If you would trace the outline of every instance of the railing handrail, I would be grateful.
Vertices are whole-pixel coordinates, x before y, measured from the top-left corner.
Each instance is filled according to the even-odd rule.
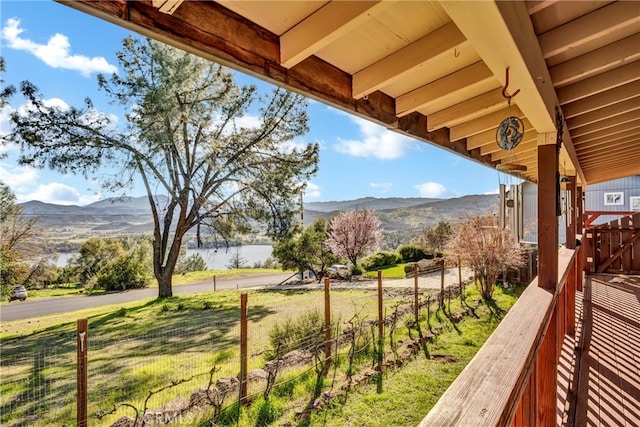
[[[497,426],[508,425],[515,413],[532,371],[547,328],[553,315],[559,293],[564,286],[579,248],[572,250],[563,246],[558,252],[558,286],[554,294],[538,286],[536,276],[482,347],[422,421],[419,426]]]
[[[636,211],[585,211],[583,215],[584,228],[590,228],[593,222],[597,219],[602,215],[609,216],[622,216],[633,215],[639,213]]]

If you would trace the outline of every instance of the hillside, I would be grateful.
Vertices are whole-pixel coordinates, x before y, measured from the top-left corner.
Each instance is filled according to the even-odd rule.
[[[318,217],[330,219],[343,210],[368,208],[374,210],[380,219],[385,233],[388,246],[409,241],[424,228],[434,226],[440,221],[456,222],[468,213],[474,214],[487,211],[497,205],[497,195],[470,195],[457,198],[445,199],[413,198],[364,198],[355,200],[306,203],[304,213],[304,225],[309,225]],[[51,236],[58,240],[85,239],[92,236],[134,235],[147,234],[152,231],[152,221],[146,197],[127,197],[106,199],[86,206],[65,206],[33,201],[21,204],[23,214],[40,217],[39,224],[49,229]]]

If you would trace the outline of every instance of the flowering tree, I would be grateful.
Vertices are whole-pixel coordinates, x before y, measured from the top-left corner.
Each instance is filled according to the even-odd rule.
[[[459,259],[468,262],[478,280],[481,294],[485,300],[491,300],[494,289],[495,283],[500,273],[511,268],[516,268],[524,265],[523,251],[507,230],[499,227],[497,216],[489,212],[480,216],[467,215],[467,221],[459,225],[455,236],[452,240],[452,246],[449,256],[455,259]]]
[[[382,232],[380,220],[375,215],[372,210],[364,209],[365,210],[345,211],[340,213],[331,220],[329,233],[328,246],[335,256],[346,258],[355,266],[359,257],[377,248],[382,238]]]

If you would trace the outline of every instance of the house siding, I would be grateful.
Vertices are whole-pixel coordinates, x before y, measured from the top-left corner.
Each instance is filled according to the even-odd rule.
[[[640,174],[628,177],[588,186],[585,191],[584,211],[632,211],[630,197],[636,197],[640,196]],[[529,182],[522,183],[523,191],[523,214],[525,231],[523,240],[530,242],[538,242],[537,229],[537,185]],[[620,205],[605,205],[605,193],[622,193],[622,200]],[[564,217],[562,216],[558,218],[559,228],[559,243],[564,243],[566,239],[566,227]],[[596,220],[593,224],[599,224],[606,223],[619,218],[619,216],[607,215],[603,215]]]

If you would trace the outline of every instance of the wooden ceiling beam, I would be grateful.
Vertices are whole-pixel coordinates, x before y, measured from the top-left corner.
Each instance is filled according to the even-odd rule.
[[[632,168],[634,166],[629,166],[625,168],[615,169],[608,169],[599,173],[596,171],[590,171],[587,175],[589,179],[587,182],[587,185],[591,185],[608,181],[615,179],[627,177],[633,175],[640,174],[640,170]]]
[[[583,99],[562,106],[565,119],[568,119],[619,103],[631,99],[639,97],[637,85],[634,81],[615,88],[603,93],[599,93]]]
[[[517,106],[513,106],[492,113],[449,128],[450,136],[452,141],[460,140],[492,129],[495,131],[500,123],[507,117],[514,116],[521,118],[521,119],[525,117],[521,110]]]
[[[530,1],[526,1],[527,10],[530,15],[537,13],[546,8],[555,4],[559,0],[534,0]]]
[[[598,146],[605,146],[623,140],[628,141],[632,141],[638,137],[638,129],[633,129],[613,135],[607,136],[589,141],[581,144],[576,144],[576,150],[578,154],[580,154],[591,148]]]
[[[480,95],[460,103],[433,113],[427,116],[429,130],[435,130],[444,127],[449,127],[457,125],[463,122],[468,121],[507,107],[508,103],[506,99],[502,96],[502,87]]]
[[[601,159],[590,161],[585,162],[585,169],[593,171],[597,171],[604,168],[613,168],[617,169],[629,167],[636,171],[640,172],[640,157],[629,158],[622,160],[618,158],[614,157],[613,158]]]
[[[496,137],[497,129],[490,129],[480,133],[467,138],[467,149],[481,148],[490,145],[494,145],[497,147]],[[522,139],[528,138],[532,135],[537,135],[537,132],[533,128],[526,118],[523,121],[525,132]]]
[[[632,1],[623,1],[608,5],[554,29],[540,35],[539,41],[543,56],[547,59],[612,33],[640,23],[640,16],[636,2]]]
[[[630,83],[640,80],[640,61],[636,61],[626,65],[561,88],[557,92],[559,101],[563,105],[572,102]]]
[[[611,69],[640,59],[640,34],[636,34],[578,57],[562,63],[550,68],[550,74],[555,87],[561,87],[584,79]]]
[[[353,75],[353,97],[359,99],[401,78],[412,71],[425,66],[430,62],[447,55],[468,42],[455,24],[449,23],[428,34],[416,41],[367,67]]]
[[[628,152],[632,152],[635,147],[640,148],[640,136],[627,136],[627,137],[610,141],[604,144],[602,144],[585,148],[578,152],[578,156],[580,160],[587,158],[604,155],[608,153],[618,155],[620,154],[616,150],[624,149]]]
[[[522,154],[532,150],[537,150],[537,139],[520,143],[517,147],[511,150],[501,150],[498,152],[492,153],[491,156],[492,162],[501,161],[508,158],[512,156],[519,158]]]
[[[580,144],[601,139],[621,134],[625,134],[630,132],[633,134],[640,132],[640,117],[636,117],[635,119],[611,128],[602,129],[576,138],[574,138],[574,145],[577,151]]]
[[[480,149],[482,155],[486,155],[504,151],[494,142],[493,144],[489,144],[481,146]],[[517,148],[521,145],[527,144],[535,140],[537,141],[537,134],[533,129],[532,131],[524,133],[522,139],[519,144],[516,148]]]
[[[280,36],[280,64],[287,68],[291,68],[349,32],[379,12],[391,6],[388,2],[378,1],[331,1]]]
[[[571,129],[571,133],[574,139],[580,137],[606,129],[614,127],[638,120],[640,116],[637,111],[632,111],[603,120],[602,120],[592,124]]]
[[[395,99],[378,91],[371,94],[365,99],[357,100],[352,97],[351,75],[314,56],[308,58],[289,70],[280,65],[279,37],[215,2],[197,2],[185,1],[173,15],[162,14],[148,2],[117,0],[58,0],[63,4],[192,53],[256,77],[382,125],[390,129],[432,144],[490,167],[495,167],[489,156],[482,157],[479,150],[467,151],[465,141],[450,141],[446,128],[431,132],[427,131],[426,116],[417,113],[398,119],[395,115]]]
[[[168,14],[173,14],[178,7],[182,4],[184,0],[152,0],[152,5],[157,8],[162,12]]]
[[[510,74],[508,90],[513,93],[519,88],[523,94],[513,99],[516,104],[539,133],[556,132],[556,108],[559,104],[552,81],[526,6],[523,2],[484,1],[480,2],[463,2],[449,0],[440,2],[443,8],[470,42],[481,58],[503,85],[506,83],[505,69],[509,66]],[[584,181],[584,177],[580,169],[568,129],[564,131],[563,140],[570,159],[575,166],[579,177]],[[451,139],[455,139],[453,130],[457,127],[451,127]]]
[[[589,112],[566,120],[566,123],[569,129],[574,129],[596,123],[623,114],[634,111],[640,116],[640,112],[636,111],[640,109],[640,96],[631,99]]]
[[[396,98],[396,115],[400,117],[421,109],[426,107],[441,98],[455,93],[461,91],[468,91],[476,85],[482,84],[488,81],[495,81],[495,77],[486,65],[480,61],[435,81],[420,87]]]

